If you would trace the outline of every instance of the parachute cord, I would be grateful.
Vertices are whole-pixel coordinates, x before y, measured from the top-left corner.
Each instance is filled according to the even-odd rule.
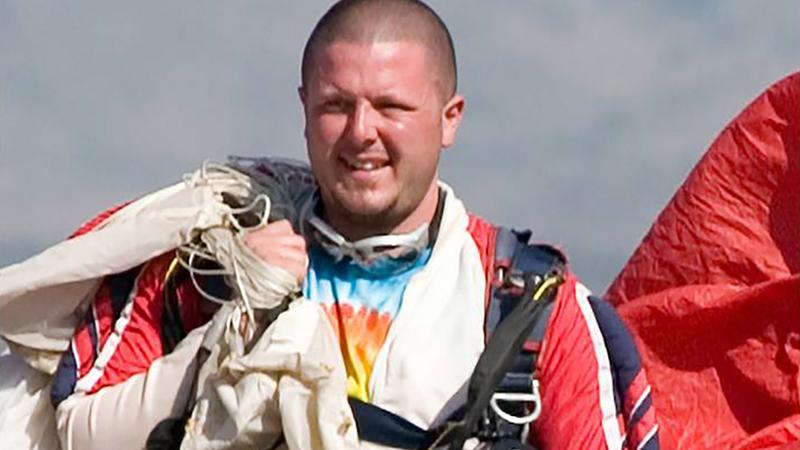
[[[264,262],[245,245],[243,239],[246,232],[266,226],[272,208],[292,201],[288,198],[279,198],[277,204],[262,192],[253,197],[253,181],[249,176],[228,167],[206,161],[198,172],[184,177],[189,185],[209,185],[216,194],[213,201],[221,204],[208,209],[219,215],[219,225],[206,228],[196,228],[189,231],[188,236],[194,236],[193,240],[178,247],[176,262],[189,272],[189,276],[197,292],[204,298],[214,303],[225,304],[232,302],[235,306],[228,318],[228,329],[240,337],[230,336],[229,347],[235,351],[242,348],[242,339],[249,341],[255,328],[255,318],[254,309],[265,309],[277,307],[286,297],[299,291],[298,281],[286,270]],[[234,297],[229,300],[219,298],[204,289],[198,279],[199,276],[225,276],[234,287]],[[253,198],[245,207],[234,208],[221,202],[222,192],[237,198],[244,199]],[[258,217],[258,223],[253,226],[243,226],[236,216],[254,212]],[[216,263],[220,268],[201,268],[196,266],[200,259]],[[243,315],[247,318],[247,325],[241,328]],[[282,197],[282,191],[276,191],[275,196]]]
[[[237,287],[242,299],[244,308],[248,318],[249,330],[253,330],[255,319],[252,306],[247,292],[248,290],[242,281],[241,273],[236,261],[236,257],[232,259],[233,265],[233,271]],[[230,252],[233,253],[232,246]]]

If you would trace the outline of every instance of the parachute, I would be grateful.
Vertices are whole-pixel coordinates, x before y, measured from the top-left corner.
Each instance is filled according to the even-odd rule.
[[[662,445],[671,449],[730,448],[741,450],[784,447],[800,440],[800,273],[800,73],[796,73],[771,86],[726,126],[659,216],[606,294],[638,338],[659,419]]]
[[[290,178],[303,178],[308,170],[297,170],[288,163],[238,158],[223,166],[209,163],[180,182],[109,211],[86,223],[70,238],[21,263],[0,269],[0,336],[14,354],[0,347],[0,436],[14,448],[143,448],[149,432],[168,418],[179,417],[191,395],[191,426],[181,447],[195,449],[252,446],[252,442],[272,442],[276,448],[356,448],[357,434],[345,394],[346,378],[333,329],[321,307],[292,294],[298,281],[281,269],[262,262],[243,245],[243,231],[278,218],[295,218],[294,207],[313,191],[310,186],[286,181]],[[166,288],[172,269],[180,266],[186,275],[177,287],[178,302],[199,296],[222,303],[210,323],[192,328],[170,353],[161,345],[174,335],[165,331]],[[216,298],[198,278],[226,275],[231,279],[229,299]],[[50,389],[49,374],[68,375]],[[277,319],[269,315],[278,308],[286,309]],[[52,391],[59,406],[54,410],[49,401]],[[191,318],[179,305],[176,315]],[[194,264],[199,260],[212,261],[214,265]]]

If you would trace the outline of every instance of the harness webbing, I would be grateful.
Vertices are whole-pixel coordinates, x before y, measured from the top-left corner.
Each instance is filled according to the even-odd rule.
[[[478,361],[470,379],[467,404],[468,408],[463,420],[448,429],[433,445],[449,441],[449,449],[462,449],[464,442],[473,435],[478,426],[478,421],[484,416],[492,396],[499,387],[520,352],[535,324],[543,314],[545,307],[553,298],[554,290],[548,290],[544,284],[550,280],[559,282],[553,278],[542,278],[533,273],[526,275],[522,299],[499,325],[489,340],[484,351]]]
[[[359,438],[364,441],[386,446],[404,449],[421,449],[428,448],[437,439],[440,429],[427,430],[420,427],[400,416],[377,406],[354,398],[348,398],[357,425]]]
[[[520,442],[522,426],[512,424],[486,413],[492,396],[498,391],[531,393],[534,388],[534,371],[539,348],[537,344],[541,342],[565,264],[565,259],[558,251],[548,246],[527,244],[531,232],[518,232],[503,228],[496,228],[494,266],[497,270],[487,282],[492,285],[486,313],[486,346],[478,361],[469,381],[467,403],[442,426],[427,431],[399,416],[374,405],[351,399],[351,404],[361,440],[394,447],[407,449],[440,448],[460,449],[468,438],[475,436],[482,440],[494,442],[493,447],[515,443],[514,448],[530,448]],[[501,401],[504,410],[522,415],[526,406],[521,403],[509,404]]]

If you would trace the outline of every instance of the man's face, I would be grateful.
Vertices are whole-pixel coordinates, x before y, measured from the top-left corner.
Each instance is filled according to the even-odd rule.
[[[437,196],[436,177],[440,150],[452,144],[461,115],[464,100],[459,96],[444,102],[437,78],[424,46],[414,42],[392,42],[358,43],[336,41],[316,50],[307,86],[300,88],[306,119],[305,133],[310,163],[317,178],[328,218],[333,225],[352,229],[339,231],[351,235],[354,223],[357,234],[397,231],[423,208],[434,209]]]

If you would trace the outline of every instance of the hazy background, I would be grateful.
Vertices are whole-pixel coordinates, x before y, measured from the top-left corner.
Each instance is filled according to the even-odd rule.
[[[444,155],[442,173],[470,208],[498,223],[533,229],[537,239],[555,242],[567,249],[575,269],[595,291],[604,290],[680,183],[722,127],[765,87],[800,67],[800,4],[795,1],[544,2],[536,1],[494,2],[476,1],[431,1],[448,24],[455,39],[460,68],[460,91],[467,97],[467,112],[456,146]],[[208,158],[222,160],[228,154],[304,157],[302,118],[296,95],[301,50],[312,27],[330,1],[69,2],[5,1],[0,2],[0,251],[0,266],[16,262],[66,237],[79,223],[105,208],[174,182]]]

